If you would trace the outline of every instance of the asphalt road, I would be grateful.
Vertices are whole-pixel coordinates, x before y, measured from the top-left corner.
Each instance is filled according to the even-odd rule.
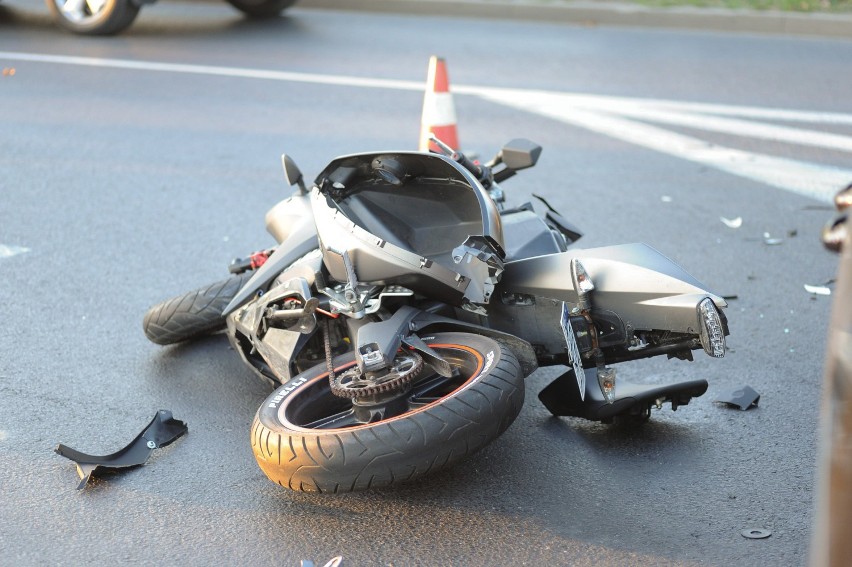
[[[828,218],[828,186],[852,169],[849,149],[852,42],[348,13],[294,9],[276,22],[249,23],[225,5],[166,3],[146,9],[129,33],[115,38],[74,38],[55,29],[36,5],[13,1],[0,14],[0,173],[0,563],[9,565],[142,563],[290,565],[342,555],[346,565],[805,565],[811,533],[819,400],[830,297],[809,295],[802,285],[824,283],[835,275],[836,259],[819,245],[819,231]],[[289,492],[269,482],[253,462],[248,431],[255,410],[269,392],[240,362],[221,335],[170,349],[148,344],[141,331],[141,316],[152,303],[226,276],[229,259],[272,244],[262,225],[265,211],[286,194],[278,157],[287,151],[311,179],[334,155],[365,150],[416,147],[427,60],[432,53],[447,57],[462,145],[487,158],[511,137],[533,138],[546,148],[538,166],[504,185],[516,203],[538,192],[586,231],[583,247],[644,240],[666,253],[719,293],[730,296],[731,353],[719,362],[701,355],[694,363],[657,360],[621,365],[622,378],[656,382],[705,377],[712,383],[707,394],[675,412],[665,409],[639,430],[550,417],[535,396],[559,371],[543,368],[528,379],[527,402],[518,420],[500,439],[465,463],[418,483],[353,495],[318,496]],[[89,453],[109,453],[129,442],[161,408],[189,424],[189,433],[136,470],[99,479],[79,493],[73,464],[52,452],[59,442]],[[746,383],[762,394],[758,409],[738,412],[713,402],[721,394]],[[629,106],[651,107],[664,114],[654,123],[624,114]],[[739,532],[754,527],[772,532],[766,540],[745,539]],[[717,114],[681,103],[713,103]],[[742,219],[740,228],[728,228],[719,218]],[[31,54],[80,58],[35,60]],[[565,93],[594,95],[579,103]],[[758,123],[776,126],[773,139]]]

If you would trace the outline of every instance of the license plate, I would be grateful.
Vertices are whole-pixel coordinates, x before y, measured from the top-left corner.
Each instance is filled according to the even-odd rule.
[[[560,322],[564,337],[568,348],[568,352],[572,368],[573,368],[579,389],[581,400],[584,400],[585,390],[585,375],[576,338],[570,320],[570,313],[565,302],[562,302],[561,320]]]

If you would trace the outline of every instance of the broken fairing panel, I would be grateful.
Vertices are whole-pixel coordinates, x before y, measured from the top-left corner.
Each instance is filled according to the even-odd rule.
[[[89,455],[75,450],[61,444],[55,449],[56,453],[75,462],[81,480],[77,487],[78,490],[85,487],[92,476],[105,469],[120,469],[142,465],[148,460],[153,450],[167,446],[188,431],[186,424],[182,421],[174,419],[171,412],[167,410],[160,410],[146,428],[129,444],[124,448],[110,455],[100,456]]]

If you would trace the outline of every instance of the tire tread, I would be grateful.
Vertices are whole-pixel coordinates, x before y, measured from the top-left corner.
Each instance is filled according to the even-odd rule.
[[[167,300],[150,308],[143,318],[143,329],[147,338],[156,344],[165,345],[177,343],[198,336],[221,330],[225,327],[225,318],[221,313],[251,276],[252,272],[246,272]]]
[[[254,421],[254,427],[260,430],[278,429],[278,447],[262,448],[254,447],[255,455],[263,471],[276,483],[303,491],[342,493],[393,485],[430,474],[449,466],[481,449],[507,429],[517,416],[523,404],[524,392],[523,376],[520,365],[512,352],[495,342],[475,335],[465,335],[489,342],[489,347],[501,352],[491,369],[464,390],[438,404],[398,421],[377,424],[367,429],[301,432],[291,431],[279,423],[267,423],[269,416],[264,414],[262,405]],[[337,443],[339,449],[323,451],[320,441]],[[279,453],[288,447],[293,457],[286,461]],[[317,451],[309,450],[308,437],[315,438]]]

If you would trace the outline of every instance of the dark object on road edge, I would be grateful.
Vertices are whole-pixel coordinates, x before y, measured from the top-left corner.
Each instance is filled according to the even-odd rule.
[[[820,420],[820,448],[817,480],[818,494],[809,565],[815,567],[852,565],[852,540],[849,536],[849,526],[852,519],[852,422],[852,359],[849,354],[852,350],[852,249],[852,228],[848,215],[852,207],[852,183],[835,195],[835,203],[839,218],[828,225],[835,228],[823,234],[823,243],[827,249],[840,253],[837,281],[829,326],[824,368]]]
[[[751,529],[745,529],[741,531],[741,535],[749,539],[763,539],[767,538],[771,536],[771,531],[764,529],[753,528]]]
[[[144,464],[154,450],[168,445],[188,431],[186,424],[182,421],[174,419],[171,412],[167,410],[160,410],[146,428],[126,447],[112,454],[104,456],[94,456],[82,453],[61,444],[55,449],[56,453],[71,460],[75,461],[81,481],[77,487],[78,490],[84,488],[92,475],[97,473],[101,469],[117,469],[138,466]]]
[[[723,403],[728,405],[737,407],[741,410],[747,410],[753,407],[757,407],[760,399],[760,394],[747,385],[740,388],[724,393],[715,401]]]

